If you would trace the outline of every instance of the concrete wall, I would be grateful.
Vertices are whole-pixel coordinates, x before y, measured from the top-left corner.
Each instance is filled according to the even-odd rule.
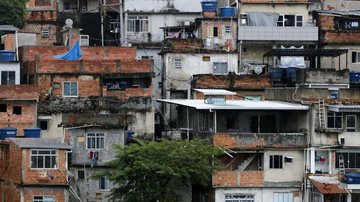
[[[15,71],[15,84],[18,85],[20,84],[20,63],[6,62],[0,62],[0,76],[2,71]],[[0,84],[1,82],[1,75],[0,77]]]
[[[337,45],[329,45],[324,47],[324,48],[331,49],[348,49],[348,53],[340,56],[340,69],[346,69],[346,57],[347,59],[347,65],[349,70],[351,71],[360,72],[360,63],[352,63],[352,51],[360,51],[360,45],[346,45],[341,44]],[[333,59],[330,57],[323,57],[320,59],[321,63],[321,68],[334,68],[339,69],[339,57],[337,57]]]
[[[48,138],[53,137],[63,137],[63,131],[62,127],[58,127],[59,123],[60,125],[62,121],[62,115],[60,114],[52,114],[48,116],[38,116],[38,123],[41,121],[47,121],[48,123],[48,130],[42,130],[41,133],[42,137]],[[37,126],[40,127],[40,125]]]
[[[129,129],[135,132],[135,137],[140,137],[148,139],[153,139],[153,135],[155,130],[155,121],[154,112],[152,111],[148,111],[146,112],[132,112],[128,113],[130,114],[135,117],[134,118],[128,127]]]
[[[163,30],[159,28],[161,27],[172,26],[177,26],[181,22],[187,21],[194,22],[195,17],[196,18],[201,17],[201,14],[169,14],[163,13],[159,14],[155,13],[151,13],[146,15],[141,13],[138,14],[136,13],[132,14],[128,14],[128,17],[133,16],[148,16],[149,23],[148,32],[135,32],[137,33],[130,32],[126,32],[127,39],[129,43],[139,44],[140,43],[161,43],[164,39],[164,35]],[[188,6],[191,7],[193,6]]]
[[[89,151],[98,151],[99,153],[97,165],[102,166],[107,162],[115,158],[115,151],[113,147],[114,144],[123,145],[125,141],[124,136],[124,129],[105,129],[97,128],[99,129],[91,128],[86,129],[71,129],[70,132],[71,133],[70,144],[72,147],[72,164],[79,165],[90,165],[91,161],[89,158]],[[104,133],[105,140],[104,141],[104,149],[87,149],[86,144],[87,146],[87,133]]]
[[[271,151],[269,150],[264,153],[264,181],[267,182],[279,183],[290,182],[301,182],[303,179],[304,157],[303,151],[302,150],[298,151],[283,151],[285,150],[279,151]],[[282,169],[271,169],[269,168],[270,164],[270,155],[283,155],[283,160],[285,156],[288,156],[293,157],[293,162],[289,163],[283,161],[283,167]]]
[[[219,188],[215,189],[215,200],[216,202],[225,201],[225,195],[240,194],[247,194],[254,195],[255,200],[254,201],[254,202],[258,202],[273,201],[274,196],[274,192],[289,192],[293,193],[293,202],[301,202],[302,196],[301,198],[300,190],[297,188]]]
[[[245,62],[249,63],[262,64],[263,62],[263,55],[273,49],[273,46],[271,45],[244,45],[243,43],[242,48],[242,57],[241,59]],[[265,62],[266,64],[267,60],[265,57]]]
[[[188,86],[187,82],[177,81],[179,80],[183,80],[187,81],[192,75],[201,74],[206,74],[213,73],[213,62],[223,62],[228,63],[228,71],[238,73],[238,68],[237,55],[236,53],[210,54],[201,53],[203,54],[178,53],[169,53],[165,55],[166,74],[170,79],[166,81],[165,89],[187,90]],[[177,70],[174,66],[174,59],[182,59],[182,68]],[[203,56],[209,56],[211,61],[203,61]]]
[[[136,0],[127,0],[125,3],[125,11],[141,11],[156,12],[165,11],[173,9],[179,10],[181,12],[201,12],[201,0],[144,0],[140,1]]]
[[[70,168],[72,173],[75,177],[76,181],[75,180],[76,187],[82,201],[103,202],[107,202],[109,198],[105,198],[110,194],[110,190],[100,190],[99,184],[99,180],[91,177],[101,172],[103,172],[107,170],[103,168],[90,168],[72,167],[74,168]],[[84,179],[79,179],[78,176],[78,171],[84,171]],[[114,184],[110,182],[110,189],[114,188]]]

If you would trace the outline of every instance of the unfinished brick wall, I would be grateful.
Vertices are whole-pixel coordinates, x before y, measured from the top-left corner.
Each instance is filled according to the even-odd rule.
[[[27,23],[21,30],[21,31],[26,32],[36,33],[37,34],[36,39],[37,37],[37,45],[42,46],[52,46],[57,43],[57,41],[56,34],[58,30],[56,25],[45,23],[46,24],[40,23]],[[49,30],[49,37],[43,37],[42,33],[42,29],[44,28],[48,28]]]
[[[82,53],[83,53],[82,60],[131,60],[136,59],[136,47],[81,47]],[[20,60],[23,62],[36,60],[36,58],[43,60],[58,60],[54,56],[67,52],[68,48],[64,46],[56,47],[34,46],[25,46],[20,49]]]
[[[15,46],[14,39],[15,35],[13,34],[7,34],[4,41],[4,50],[15,50]]]
[[[45,10],[37,11],[33,10],[29,12],[28,12],[26,16],[26,19],[27,21],[32,23],[37,22],[42,22],[47,21],[45,22],[54,21],[54,23],[57,19],[57,11],[55,10]],[[44,9],[46,9],[45,7]]]
[[[36,196],[42,196],[47,195],[54,196],[56,202],[65,202],[66,200],[65,195],[66,189],[64,188],[46,187],[37,187],[39,188],[31,187],[26,187],[23,192],[24,194],[24,200],[25,202],[29,202],[33,201],[33,197]]]
[[[264,179],[263,172],[261,171],[242,171],[244,172],[240,172],[240,186],[262,186],[264,183]]]
[[[22,182],[25,184],[42,184],[61,185],[65,185],[67,181],[66,157],[66,150],[57,150],[57,164],[58,168],[56,169],[51,169],[47,170],[41,169],[31,169],[31,161],[30,157],[31,151],[30,149],[23,149],[22,152],[22,161],[23,165],[22,174]]]
[[[215,187],[233,187],[238,185],[238,172],[236,171],[218,171],[212,175],[212,185]]]
[[[213,174],[212,179],[212,185],[215,187],[238,187],[259,186],[263,186],[264,184],[264,179],[263,172],[261,171],[240,171],[242,172],[236,171],[218,171]]]
[[[103,96],[108,96],[115,97],[120,100],[126,100],[132,97],[150,97],[152,94],[152,88],[127,88],[123,90],[108,90],[106,86],[104,86],[103,89]]]
[[[335,16],[325,15],[319,15],[317,19],[317,25],[319,29],[319,30],[323,31],[324,30],[328,31],[331,30],[335,30],[334,17]]]
[[[234,137],[227,133],[217,133],[216,135],[215,133],[213,140],[213,144],[216,146],[220,146],[228,148],[234,148],[238,147],[238,145],[236,139]]]
[[[3,159],[0,159],[0,174],[3,174],[0,177],[5,183],[6,184],[10,185],[15,184],[19,184],[21,181],[21,172],[22,164],[21,166],[22,158],[22,154],[21,149],[16,146],[13,142],[7,141],[2,141],[2,144],[5,144],[9,145],[9,150],[7,158]]]
[[[6,199],[2,202],[20,202],[21,200],[20,190],[13,186],[10,186],[4,183],[4,184],[1,185],[0,194],[0,198],[2,199]]]

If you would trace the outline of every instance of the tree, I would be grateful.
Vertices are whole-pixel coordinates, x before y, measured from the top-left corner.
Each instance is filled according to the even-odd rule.
[[[24,26],[25,24],[26,4],[27,0],[0,0],[0,24],[2,25],[6,24],[9,25],[13,25],[20,28]]]
[[[201,140],[183,141],[178,140],[176,141],[163,140],[160,142],[153,142],[129,145],[124,148],[119,146],[115,146],[116,152],[116,158],[108,164],[111,169],[106,173],[102,173],[114,182],[117,188],[113,189],[110,195],[110,200],[117,201],[151,201],[170,202],[178,201],[182,198],[176,194],[176,190],[184,186],[188,186],[189,184],[193,184],[205,186],[209,183],[211,175],[214,170],[219,167],[215,157],[221,155],[221,150]]]

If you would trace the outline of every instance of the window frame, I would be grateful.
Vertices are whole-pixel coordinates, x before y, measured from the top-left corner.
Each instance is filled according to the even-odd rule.
[[[173,67],[176,69],[182,69],[182,59],[180,58],[174,58],[173,63]]]
[[[351,60],[352,64],[360,64],[360,51],[358,51],[354,50],[356,51],[351,51]],[[354,53],[355,55],[355,60],[354,57]]]
[[[110,188],[110,180],[106,177],[102,177],[100,178],[99,179],[99,190],[104,191],[108,191],[112,190]],[[102,187],[102,180],[104,180],[104,187]]]
[[[41,120],[39,120],[39,127],[41,130],[48,131],[49,129],[49,120],[45,119]],[[42,125],[43,126],[42,122],[43,123],[46,123],[46,129],[43,129]]]
[[[105,145],[106,141],[105,134],[104,132],[88,132],[86,135],[86,149],[89,150],[105,150]],[[101,148],[98,147],[98,142],[97,138],[98,139],[100,135],[102,135],[103,143],[103,147]],[[93,138],[95,139],[94,142],[95,147],[89,148],[90,144],[89,146],[88,142],[91,137],[91,139]],[[94,135],[93,137],[91,136]]]
[[[224,25],[224,34],[229,35],[233,34],[232,33],[232,26],[230,25]]]
[[[31,149],[30,152],[30,169],[33,170],[57,170],[59,169],[58,160],[58,150],[54,149]],[[35,157],[33,156],[37,157],[42,156],[43,158],[43,167],[39,168],[39,166],[33,167],[32,161],[33,163],[32,157]],[[45,158],[46,156],[50,156],[50,165],[51,165],[52,158],[51,157],[55,157],[55,162],[54,167],[50,168],[52,167],[47,168],[45,163],[46,159]],[[39,151],[50,151],[50,153],[48,154],[39,154]],[[37,154],[33,154],[33,151],[37,151]],[[38,158],[36,158],[36,162],[38,162]],[[52,153],[54,150],[55,154]]]
[[[41,37],[44,38],[49,38],[50,36],[50,28],[48,27],[41,27]]]
[[[327,122],[326,122],[327,124],[327,129],[338,130],[342,130],[343,128],[343,114],[338,112],[328,112],[327,115],[327,120],[326,118]],[[334,119],[333,122],[334,127],[329,127],[329,118],[333,118]],[[340,119],[341,126],[340,128],[336,127],[336,121],[339,117]]]
[[[343,151],[338,151],[340,152],[335,152],[335,168],[338,169],[339,169],[339,156],[342,155],[343,155],[344,159],[344,168],[347,169],[360,169],[360,152],[354,152],[356,151],[351,152]],[[354,164],[356,166],[354,167],[350,167],[350,164]],[[355,158],[356,159],[351,159],[350,155]]]
[[[37,195],[33,196],[33,202],[55,202],[56,200],[55,201],[55,196],[53,195]],[[44,199],[47,197],[51,197],[52,199],[53,200]],[[42,199],[35,199],[35,197],[42,197]]]
[[[65,97],[78,97],[79,93],[78,86],[79,88],[78,81],[63,81],[62,86],[62,96]],[[65,83],[69,83],[70,85],[70,91],[69,89],[70,95],[65,95]],[[72,93],[71,91],[73,83],[76,83],[76,95],[71,95]]]
[[[128,16],[127,23],[127,28],[126,28],[128,33],[149,33],[150,31],[150,24],[149,17],[147,16],[135,15],[137,16]],[[138,25],[138,29],[137,27]]]
[[[357,130],[357,116],[353,114],[349,115],[346,115],[345,119],[346,121],[346,132],[356,132]],[[349,127],[348,124],[348,117],[354,117],[354,125],[353,127]],[[351,131],[348,130],[350,129]]]
[[[277,27],[303,27],[304,25],[304,16],[301,14],[279,14],[279,18],[278,20],[277,23]],[[294,16],[294,26],[285,26],[285,16]],[[297,17],[301,17],[301,21],[302,22],[298,21]],[[298,26],[298,23],[301,23],[301,26]],[[281,23],[281,26],[279,26],[279,23]],[[283,19],[281,20],[279,20],[281,18]]]
[[[293,202],[294,200],[294,194],[291,192],[274,192],[273,195],[273,202]],[[287,199],[291,199],[289,200],[283,200],[285,199],[285,195],[287,195]],[[280,195],[279,196],[281,195],[281,197],[276,197],[276,195]]]
[[[1,79],[0,77],[1,81],[1,85],[15,85],[16,83],[16,71],[1,71],[0,73]],[[4,75],[3,77],[4,74],[6,78],[6,81],[3,80]],[[11,82],[12,81],[14,82]]]
[[[284,159],[283,155],[269,155],[269,169],[283,169],[284,167]],[[279,167],[278,165],[276,168],[275,164],[276,166],[275,161],[276,161],[275,157],[277,157],[280,159],[277,159]]]
[[[224,75],[229,73],[229,64],[226,62],[213,62],[213,72],[214,75]],[[217,68],[216,64],[220,64],[222,65],[226,64],[226,69],[227,67],[226,72],[215,72],[214,70],[216,70],[216,66]]]

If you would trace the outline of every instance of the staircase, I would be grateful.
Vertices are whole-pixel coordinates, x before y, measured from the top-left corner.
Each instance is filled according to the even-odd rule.
[[[319,117],[319,127],[320,129],[324,129],[326,128],[325,125],[325,104],[324,99],[319,99],[318,104],[319,108],[318,111],[319,115],[318,113]]]
[[[238,171],[242,172],[243,171],[245,170],[254,159],[256,155],[257,154],[253,154],[250,156],[241,163],[238,167]]]

